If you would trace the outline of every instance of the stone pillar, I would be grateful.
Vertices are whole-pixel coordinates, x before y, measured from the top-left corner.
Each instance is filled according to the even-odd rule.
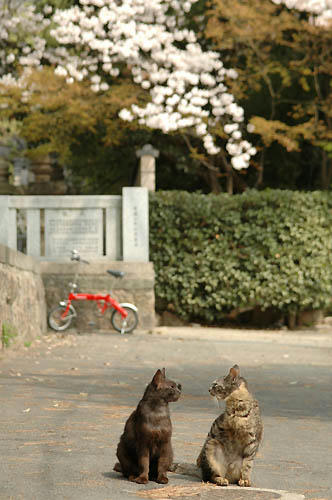
[[[4,158],[0,157],[0,184],[7,184],[8,182],[8,164],[6,160]]]
[[[129,262],[149,262],[149,206],[148,191],[146,187],[124,187],[122,191],[122,225],[123,247],[123,260]]]
[[[61,195],[66,194],[67,188],[62,175],[58,176],[54,175],[59,167],[54,167],[54,159],[51,154],[43,157],[38,160],[34,161],[30,168],[34,179],[29,181],[28,192],[31,195]]]
[[[159,154],[159,151],[153,148],[151,144],[145,144],[143,148],[137,151],[136,155],[140,160],[137,182],[137,186],[145,187],[151,191],[155,191],[156,186],[155,177],[155,158],[158,158]]]
[[[18,187],[22,186],[25,187],[28,185],[29,181],[29,163],[26,158],[22,157],[16,157],[15,159],[14,157],[13,178],[14,178],[13,182],[14,186]]]
[[[39,184],[49,183],[51,178],[52,168],[51,164],[51,160],[49,156],[45,156],[47,157],[42,158],[39,160],[34,162],[32,165],[31,169],[34,174],[34,183]]]
[[[16,210],[10,207],[10,197],[7,195],[3,196],[0,196],[0,243],[13,249],[16,250],[17,246],[17,238],[16,215]]]
[[[0,143],[0,194],[9,194],[11,191],[11,187],[9,183],[9,168],[10,164],[8,160],[10,152],[10,148]]]

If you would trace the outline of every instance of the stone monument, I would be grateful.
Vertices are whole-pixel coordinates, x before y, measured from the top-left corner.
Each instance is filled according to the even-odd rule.
[[[97,258],[103,255],[103,218],[102,209],[94,208],[85,208],[79,209],[73,208],[71,209],[45,209],[45,257],[57,257],[70,256],[71,250],[76,249],[84,256]]]
[[[151,144],[146,144],[141,149],[136,152],[136,156],[140,159],[139,172],[138,170],[137,183],[136,181],[137,186],[145,187],[151,191],[155,191],[156,186],[155,173],[155,160],[159,155],[159,151],[153,148]]]

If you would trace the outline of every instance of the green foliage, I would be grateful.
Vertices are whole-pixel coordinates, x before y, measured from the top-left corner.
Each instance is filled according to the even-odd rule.
[[[185,319],[210,324],[221,322],[232,310],[258,307],[263,310],[271,307],[283,312],[320,309],[330,306],[332,294],[331,236],[332,210],[332,196],[321,192],[305,193],[276,190],[248,191],[241,195],[207,195],[174,191],[170,192],[158,192],[150,195],[150,243],[151,259],[154,263],[156,275],[156,303],[159,310],[169,309]]]
[[[223,61],[237,70],[239,76],[236,80],[227,82],[233,94],[244,108],[247,120],[256,126],[255,134],[250,137],[258,151],[246,178],[247,186],[281,188],[286,184],[289,189],[329,189],[332,178],[332,163],[326,155],[326,146],[331,140],[331,93],[332,58],[331,29],[326,29],[310,21],[310,14],[296,11],[270,1],[252,0],[209,0],[208,23],[205,31],[206,37],[210,38],[213,48],[220,51]],[[283,167],[286,158],[289,170],[295,170],[289,183]]]
[[[29,158],[35,159],[52,152],[57,152],[62,163],[70,164],[73,160],[73,150],[77,147],[86,147],[87,141],[92,143],[92,149],[98,143],[99,154],[103,154],[106,147],[116,147],[122,143],[128,132],[134,129],[134,125],[123,121],[118,117],[118,113],[122,108],[145,98],[145,92],[141,92],[140,88],[134,85],[125,77],[113,84],[111,90],[100,95],[93,92],[87,82],[75,82],[68,86],[64,78],[55,75],[52,68],[45,68],[41,71],[32,71],[28,78],[28,82],[31,89],[29,96],[24,96],[22,91],[16,87],[6,88],[6,93],[0,84],[0,104],[3,108],[0,114],[1,121],[22,123],[20,136],[27,141]]]
[[[8,348],[18,334],[17,329],[11,323],[7,322],[3,322],[2,324],[1,337],[2,348]]]

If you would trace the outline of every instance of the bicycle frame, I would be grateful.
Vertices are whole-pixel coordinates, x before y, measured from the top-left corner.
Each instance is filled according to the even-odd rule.
[[[103,301],[104,303],[102,307],[99,307],[101,313],[103,314],[108,307],[110,306],[115,309],[121,314],[122,318],[126,318],[128,314],[127,311],[122,308],[119,303],[108,294],[105,295],[101,294],[77,293],[70,292],[68,296],[66,308],[62,315],[61,314],[62,319],[66,317],[69,311],[72,301],[78,300],[99,301]]]

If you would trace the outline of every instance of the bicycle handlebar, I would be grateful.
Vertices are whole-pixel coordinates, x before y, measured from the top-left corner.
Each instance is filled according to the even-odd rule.
[[[81,262],[86,264],[90,264],[89,261],[87,261],[83,259],[81,259],[79,252],[76,250],[72,250],[71,253],[71,260]]]

